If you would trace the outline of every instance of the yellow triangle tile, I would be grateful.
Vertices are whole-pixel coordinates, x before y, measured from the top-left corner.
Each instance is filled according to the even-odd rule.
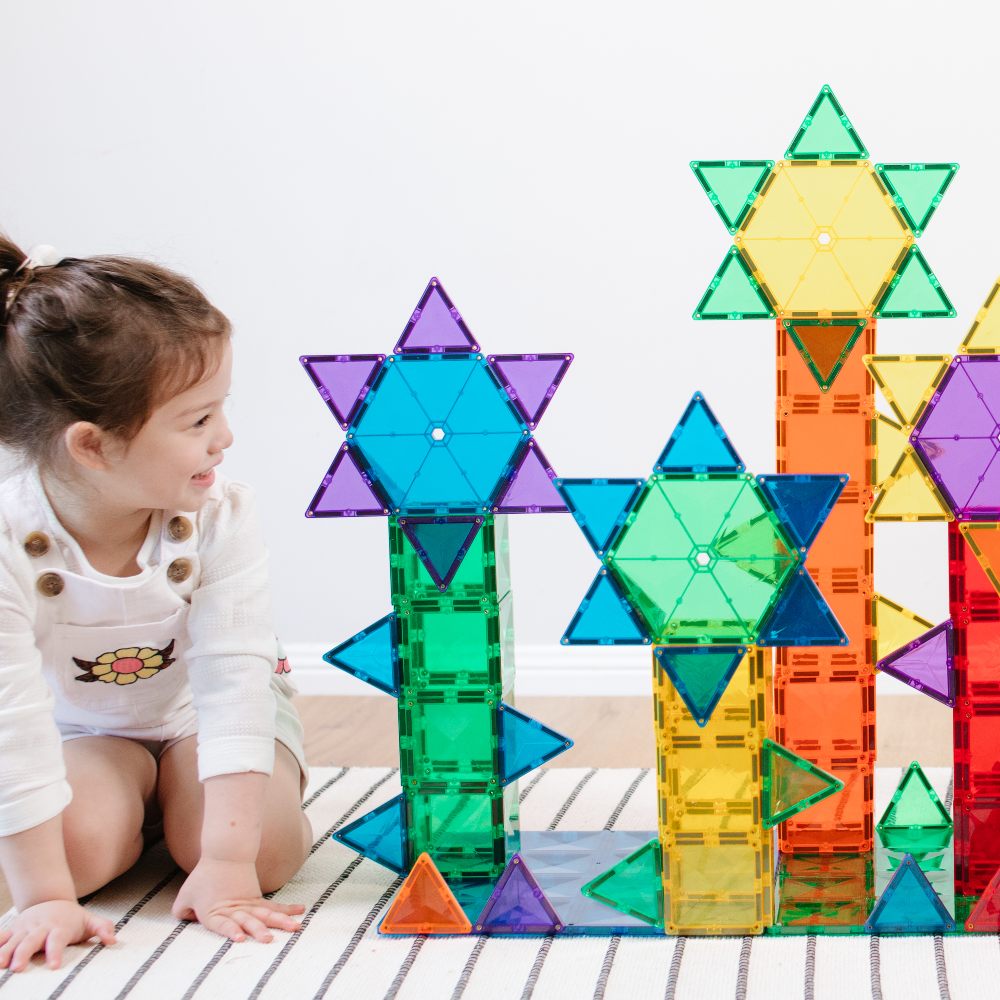
[[[904,425],[913,425],[944,375],[951,360],[950,355],[865,355],[864,363],[898,419]]]
[[[884,414],[876,413],[872,426],[872,444],[874,451],[874,459],[872,465],[873,485],[877,490],[888,477],[899,462],[908,444],[909,429]]]
[[[1000,278],[994,284],[983,306],[979,311],[968,333],[962,343],[962,352],[970,354],[1000,354],[1000,306],[998,296],[1000,289]]]
[[[912,448],[907,446],[897,465],[883,483],[882,487],[866,517],[868,522],[891,521],[950,521],[954,519],[931,479],[920,465]]]
[[[872,601],[872,631],[875,648],[875,663],[891,653],[917,638],[934,626],[929,620],[876,593]]]

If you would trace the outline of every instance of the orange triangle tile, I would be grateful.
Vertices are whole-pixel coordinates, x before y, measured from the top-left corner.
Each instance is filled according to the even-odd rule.
[[[428,854],[423,852],[418,858],[413,868],[400,889],[381,925],[380,931],[385,934],[468,934],[472,931],[470,922]]]

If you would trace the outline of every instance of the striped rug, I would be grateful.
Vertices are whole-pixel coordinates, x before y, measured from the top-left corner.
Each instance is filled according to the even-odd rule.
[[[23,974],[0,974],[0,1000],[50,997],[149,1000],[263,997],[434,1000],[490,998],[591,998],[688,1000],[804,998],[808,1000],[983,998],[1000,993],[1000,944],[997,937],[941,938],[645,938],[380,938],[375,930],[400,880],[330,839],[331,831],[399,792],[397,771],[371,768],[315,768],[305,802],[317,840],[301,873],[276,896],[307,906],[300,933],[277,935],[273,944],[228,943],[193,924],[176,922],[169,910],[182,878],[161,846],[153,848],[133,870],[93,898],[89,906],[116,923],[119,941],[114,947],[80,946],[70,949],[63,969],[53,972],[37,962]],[[522,826],[526,829],[655,829],[655,778],[648,770],[548,769],[522,785]],[[879,799],[890,795],[900,772],[888,771],[879,776]],[[948,772],[930,770],[931,781],[947,786]]]

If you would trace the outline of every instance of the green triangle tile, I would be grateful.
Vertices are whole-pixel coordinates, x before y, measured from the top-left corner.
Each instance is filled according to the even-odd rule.
[[[952,820],[921,768],[918,762],[912,762],[895,791],[891,801],[877,826],[881,842],[888,848],[896,850],[904,849],[915,850],[942,841],[946,844],[951,838]]]
[[[914,244],[907,253],[898,273],[891,281],[881,300],[876,306],[875,315],[881,318],[952,318],[956,316],[956,311],[937,279],[929,267],[919,248]]]
[[[813,378],[823,392],[827,392],[835,380],[867,324],[867,319],[843,320],[784,320],[783,324]]]
[[[894,933],[931,934],[954,930],[956,924],[911,854],[907,854],[877,902],[864,926],[867,933],[874,934]]]
[[[581,887],[582,894],[655,926],[662,927],[664,910],[662,874],[662,849],[658,839],[653,839],[610,869]]]
[[[880,164],[875,168],[914,235],[921,236],[958,169],[958,164],[952,163],[927,164],[919,163],[898,163]]]
[[[764,738],[761,749],[763,796],[763,827],[770,828],[844,788],[843,782],[773,741]]]
[[[867,151],[829,86],[824,85],[785,154],[788,159],[799,160],[819,160],[864,159],[868,157]]]
[[[731,247],[698,305],[693,318],[697,320],[704,319],[727,319],[731,320],[773,318],[775,313],[762,288],[752,276],[750,269],[736,247]]]
[[[728,161],[692,161],[690,166],[730,233],[735,234],[746,217],[774,165],[773,161],[753,160],[749,161],[732,160]]]
[[[746,652],[746,647],[725,648],[715,647],[700,647],[684,648],[659,646],[653,649],[660,666],[664,669],[697,724],[702,728],[706,725]]]

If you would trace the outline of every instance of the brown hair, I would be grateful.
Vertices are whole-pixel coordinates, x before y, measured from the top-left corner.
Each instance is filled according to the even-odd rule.
[[[58,458],[62,432],[75,421],[88,421],[126,441],[132,440],[158,404],[202,380],[212,369],[223,341],[232,331],[228,320],[189,279],[156,264],[124,257],[64,258],[52,266],[26,267],[26,255],[9,240],[0,235],[0,443],[47,467]]]

